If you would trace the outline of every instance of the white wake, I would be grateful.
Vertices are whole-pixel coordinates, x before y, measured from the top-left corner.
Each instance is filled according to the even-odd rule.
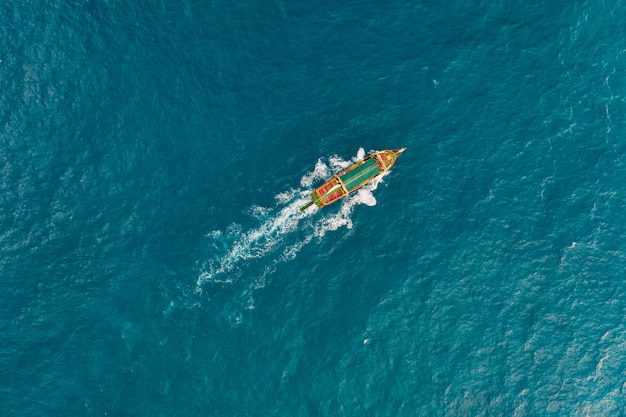
[[[336,230],[343,227],[349,228],[353,226],[351,218],[354,206],[361,205],[373,206],[377,203],[372,193],[381,181],[384,175],[336,204],[340,209],[327,208],[320,210],[315,205],[303,212],[298,209],[310,200],[310,192],[333,174],[342,170],[365,157],[365,151],[361,148],[353,159],[347,161],[333,155],[325,162],[321,157],[317,162],[314,169],[301,178],[300,187],[276,194],[274,207],[251,206],[247,211],[259,222],[257,226],[244,230],[239,224],[232,224],[224,230],[214,231],[208,234],[212,255],[210,259],[204,262],[197,280],[197,290],[201,291],[203,286],[209,283],[231,283],[245,276],[252,288],[265,286],[265,277],[276,269],[279,264],[296,258],[301,249],[313,240],[323,238],[327,232]],[[246,276],[246,272],[253,272],[251,277]],[[253,266],[258,267],[255,272],[251,271]]]

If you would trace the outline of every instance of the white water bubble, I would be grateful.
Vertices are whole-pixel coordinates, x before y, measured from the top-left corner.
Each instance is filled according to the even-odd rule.
[[[318,180],[322,180],[327,178],[331,175],[329,167],[319,158],[313,171],[307,174],[302,177],[300,182],[302,187],[306,187],[307,188],[312,186],[314,182]]]

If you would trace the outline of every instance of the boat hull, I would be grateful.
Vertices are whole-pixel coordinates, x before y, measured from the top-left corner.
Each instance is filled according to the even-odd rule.
[[[384,150],[374,152],[345,170],[335,175],[311,193],[311,202],[301,208],[302,211],[314,204],[321,208],[339,200],[362,187],[384,173],[393,166],[399,154],[403,152],[405,148],[397,150]]]

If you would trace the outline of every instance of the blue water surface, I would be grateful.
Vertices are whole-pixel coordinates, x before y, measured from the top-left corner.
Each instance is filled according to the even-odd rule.
[[[626,131],[626,4],[621,1],[527,2],[285,1],[10,1],[0,7],[0,155],[2,174],[0,199],[0,411],[7,416],[617,416],[626,415],[626,274]],[[310,189],[374,149],[408,148],[388,175],[349,198],[322,210],[299,211]]]

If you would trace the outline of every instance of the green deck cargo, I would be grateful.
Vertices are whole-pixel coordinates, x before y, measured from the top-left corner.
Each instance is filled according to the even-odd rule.
[[[384,169],[380,167],[377,158],[371,158],[363,164],[339,177],[344,184],[349,193],[358,188],[362,184],[372,179],[373,177],[382,173]]]

